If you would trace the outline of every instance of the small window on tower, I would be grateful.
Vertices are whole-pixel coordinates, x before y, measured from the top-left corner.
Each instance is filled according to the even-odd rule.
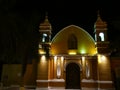
[[[100,41],[104,41],[105,40],[104,35],[104,33],[102,31],[100,34],[99,32]]]
[[[45,33],[43,33],[42,40],[42,42],[45,42],[47,37],[47,34]]]
[[[75,35],[73,34],[71,34],[68,38],[68,49],[77,49],[77,39]]]
[[[41,48],[42,48],[42,45],[40,43],[38,47]]]

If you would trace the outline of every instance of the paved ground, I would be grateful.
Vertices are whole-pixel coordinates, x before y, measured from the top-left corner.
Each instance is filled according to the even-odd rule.
[[[12,87],[3,87],[5,88],[0,88],[0,90],[81,90],[79,89],[61,89],[55,88],[57,89],[53,88],[55,89],[28,89],[26,88],[22,89],[24,88]]]

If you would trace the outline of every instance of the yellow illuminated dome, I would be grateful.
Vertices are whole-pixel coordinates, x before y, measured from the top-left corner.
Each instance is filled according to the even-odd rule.
[[[71,26],[68,26],[64,28],[56,34],[51,43],[51,53],[52,55],[63,54],[89,54],[91,55],[96,54],[95,42],[93,38],[91,37],[89,33],[88,33],[83,29],[79,27],[74,25],[69,25]]]

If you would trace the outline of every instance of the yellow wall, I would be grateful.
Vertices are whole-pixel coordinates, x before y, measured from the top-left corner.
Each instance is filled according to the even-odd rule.
[[[78,54],[96,54],[95,42],[93,38],[88,34],[90,33],[88,33],[83,29],[79,27],[74,25],[69,25],[71,26],[66,27],[63,29],[57,34],[56,35],[53,39],[51,43],[51,54],[55,55],[56,54],[67,54],[69,53],[68,48],[68,39],[71,34],[74,34],[76,37],[78,42],[77,45],[78,43],[77,47],[78,45],[76,52]]]
[[[44,55],[40,57],[38,64],[38,68],[36,69],[38,69],[37,72],[37,79],[40,80],[47,80],[48,78],[48,61]]]

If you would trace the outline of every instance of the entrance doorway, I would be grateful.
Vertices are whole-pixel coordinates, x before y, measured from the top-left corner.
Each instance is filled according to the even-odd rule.
[[[80,67],[75,63],[71,63],[67,65],[66,70],[66,89],[80,89]]]

